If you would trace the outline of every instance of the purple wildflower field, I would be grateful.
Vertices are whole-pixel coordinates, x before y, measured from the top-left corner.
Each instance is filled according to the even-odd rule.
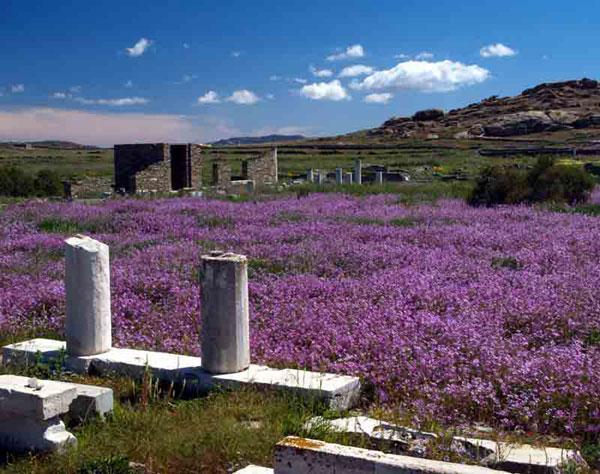
[[[391,194],[360,198],[340,195],[314,194],[302,199],[286,198],[263,202],[236,203],[198,199],[116,200],[94,205],[71,203],[29,203],[10,206],[0,216],[0,329],[5,334],[62,332],[64,308],[62,241],[68,233],[83,232],[111,245],[114,331],[114,345],[198,354],[200,298],[196,272],[201,252],[217,248],[243,253],[251,258],[251,347],[254,362],[357,374],[375,389],[380,401],[396,406],[419,422],[433,418],[443,423],[489,422],[497,426],[557,434],[600,432],[600,219],[584,215],[548,212],[526,207],[474,209],[455,199],[414,206],[401,206]]]

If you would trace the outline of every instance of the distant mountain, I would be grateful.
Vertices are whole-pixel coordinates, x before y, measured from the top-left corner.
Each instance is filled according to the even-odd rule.
[[[209,144],[217,146],[238,145],[253,145],[271,143],[292,142],[307,139],[302,135],[280,135],[275,134],[271,135],[254,137],[235,137],[219,140]]]
[[[99,149],[99,147],[92,146],[88,145],[83,145],[76,143],[67,141],[53,140],[46,140],[44,141],[13,142],[0,142],[0,145],[18,146],[29,145],[33,147],[57,149],[85,150]]]

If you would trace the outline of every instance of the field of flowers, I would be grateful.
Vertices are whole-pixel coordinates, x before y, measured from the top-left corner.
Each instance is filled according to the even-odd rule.
[[[400,205],[393,195],[359,198],[340,195],[314,194],[307,197],[240,203],[197,199],[117,200],[95,205],[71,203],[27,203],[8,207],[0,216],[0,330],[5,334],[62,331],[64,308],[62,241],[66,235],[84,232],[111,245],[114,333],[114,345],[198,354],[200,304],[197,268],[201,252],[217,248],[245,254],[250,258],[251,342],[253,361],[355,374],[364,378],[382,402],[392,404],[419,421],[434,419],[447,423],[482,421],[506,427],[558,434],[600,432],[600,218],[519,207],[474,210],[458,200],[411,206]]]

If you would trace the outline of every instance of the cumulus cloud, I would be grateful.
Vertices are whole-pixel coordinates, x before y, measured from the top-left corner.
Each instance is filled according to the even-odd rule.
[[[203,95],[199,97],[198,96],[197,103],[200,104],[213,104],[220,103],[220,99],[218,94],[214,91],[213,90],[209,90]]]
[[[359,64],[355,65],[346,67],[339,73],[339,77],[356,77],[362,75],[368,75],[373,73],[374,69],[369,66]]]
[[[306,79],[300,78],[292,78],[291,81],[300,84],[306,84],[308,81]]]
[[[418,53],[415,57],[416,60],[426,60],[431,59],[434,57],[433,53],[425,51]]]
[[[395,59],[408,59],[409,57],[409,56],[403,53],[399,53],[394,56]]]
[[[313,66],[310,66],[310,72],[316,77],[330,77],[333,75],[333,71],[329,69],[318,69]]]
[[[227,101],[242,105],[252,105],[258,102],[260,99],[255,93],[249,90],[244,89],[242,90],[236,90],[226,99]]]
[[[480,55],[485,58],[494,57],[508,57],[516,55],[517,51],[501,43],[496,43],[485,46],[480,49]]]
[[[133,57],[138,57],[144,54],[151,45],[152,41],[145,38],[141,38],[133,47],[126,48],[126,52],[128,56]]]
[[[15,84],[11,86],[11,92],[14,93],[21,93],[25,91],[25,87],[24,84]]]
[[[350,97],[346,90],[342,85],[340,81],[336,79],[330,82],[324,82],[309,84],[302,87],[300,94],[312,100],[321,100],[338,101],[350,99]]]
[[[73,100],[79,103],[86,105],[104,105],[117,107],[135,105],[144,105],[148,103],[148,99],[140,97],[130,97],[110,99],[87,99],[82,97],[78,97]]]
[[[57,99],[65,99],[70,96],[70,95],[64,92],[54,92],[51,96],[52,98]]]
[[[489,71],[477,65],[466,65],[462,63],[448,60],[433,62],[410,60],[412,61],[401,62],[391,69],[378,71],[366,77],[360,82],[354,82],[351,87],[357,90],[392,90],[396,89],[415,90],[425,92],[446,92],[455,90],[463,86],[476,84],[485,81],[490,75]]]
[[[361,44],[356,44],[347,47],[345,51],[327,56],[327,61],[334,61],[350,59],[355,58],[360,58],[364,56],[364,50]]]
[[[393,94],[389,93],[374,93],[368,95],[364,97],[363,101],[366,103],[375,104],[386,104],[393,98]]]

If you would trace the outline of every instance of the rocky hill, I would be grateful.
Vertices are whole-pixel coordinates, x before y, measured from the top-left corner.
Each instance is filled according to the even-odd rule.
[[[551,83],[544,83],[524,91],[519,95],[511,97],[503,97],[493,96],[463,108],[456,109],[446,112],[436,109],[425,110],[418,112],[411,117],[395,117],[387,121],[381,127],[367,131],[369,136],[384,139],[419,138],[455,138],[459,139],[497,137],[511,137],[575,129],[600,128],[600,84],[597,80],[585,79]]]

